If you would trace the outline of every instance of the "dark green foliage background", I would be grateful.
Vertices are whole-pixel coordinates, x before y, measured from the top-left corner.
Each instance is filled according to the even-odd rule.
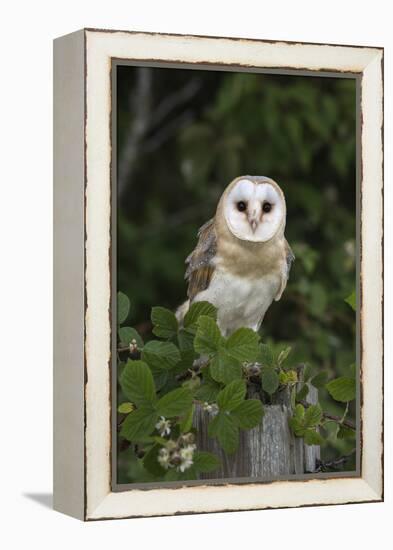
[[[262,339],[281,349],[288,345],[292,347],[289,363],[309,363],[318,372],[326,369],[330,378],[348,374],[350,365],[355,362],[356,325],[354,312],[344,300],[355,287],[356,267],[355,252],[356,222],[356,81],[352,79],[153,68],[118,67],[118,164],[125,163],[127,169],[118,196],[118,289],[130,296],[132,305],[129,321],[146,340],[151,335],[150,310],[155,304],[174,309],[185,299],[184,260],[195,245],[197,228],[214,215],[219,196],[232,179],[243,174],[266,175],[276,180],[285,192],[288,210],[286,236],[296,255],[288,286],[281,300],[273,303],[266,316],[261,331]],[[136,122],[141,118],[142,107],[146,126],[134,143],[134,157],[128,168],[125,161],[127,142]],[[323,459],[351,451],[355,443],[347,440],[332,440],[323,449]],[[340,414],[345,410],[321,389],[320,399],[324,409],[334,414]],[[142,71],[149,84],[141,106],[137,93]],[[355,407],[352,403],[349,418],[354,419]],[[347,470],[355,467],[353,461],[346,465]],[[192,91],[182,95],[185,87]]]

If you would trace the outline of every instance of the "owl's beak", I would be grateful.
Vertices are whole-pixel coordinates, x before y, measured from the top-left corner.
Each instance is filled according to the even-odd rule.
[[[258,225],[258,221],[254,218],[255,219],[251,219],[249,223],[250,223],[251,228],[254,234]]]
[[[255,233],[256,230],[259,224],[259,223],[261,216],[261,207],[259,203],[258,202],[254,202],[249,205],[248,214],[248,220],[253,233]]]

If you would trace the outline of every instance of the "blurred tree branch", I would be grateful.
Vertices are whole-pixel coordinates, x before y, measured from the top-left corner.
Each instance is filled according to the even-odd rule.
[[[130,90],[129,97],[130,110],[134,112],[135,116],[130,118],[130,124],[126,136],[125,142],[120,155],[118,173],[118,196],[122,195],[132,174],[137,157],[139,153],[140,144],[148,128],[151,114],[152,78],[152,70],[149,68],[140,68],[137,72],[137,80],[135,88]]]
[[[164,121],[170,115],[180,106],[190,101],[202,87],[202,80],[196,77],[187,82],[183,87],[164,98],[158,105],[156,109],[152,111],[153,72],[151,68],[138,68],[136,86],[130,89],[129,98],[129,103],[131,114],[129,118],[129,127],[126,132],[125,144],[120,152],[118,175],[118,195],[122,196],[134,172],[138,157],[143,152],[153,152],[174,135],[180,129],[192,121],[193,117],[192,110],[187,110],[172,118],[165,124],[159,127]],[[148,134],[153,131],[152,135],[147,139]]]

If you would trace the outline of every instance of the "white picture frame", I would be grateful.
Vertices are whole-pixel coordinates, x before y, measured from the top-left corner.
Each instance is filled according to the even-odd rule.
[[[55,276],[54,387],[54,509],[83,520],[134,517],[381,501],[383,497],[383,197],[383,48],[278,42],[256,40],[85,29],[54,40],[54,175],[55,197],[54,270]],[[295,74],[301,71],[318,74],[352,73],[360,79],[360,103],[359,154],[361,159],[360,182],[360,326],[361,341],[360,396],[360,438],[361,442],[360,475],[290,481],[212,484],[113,491],[111,483],[111,238],[111,146],[111,72],[113,59],[131,60],[137,64],[150,63],[223,66],[242,69]]]

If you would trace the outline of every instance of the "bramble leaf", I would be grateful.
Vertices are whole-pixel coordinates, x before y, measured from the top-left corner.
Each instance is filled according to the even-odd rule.
[[[244,362],[254,362],[256,359],[260,350],[259,345],[259,336],[256,332],[249,328],[240,328],[233,333],[228,339],[225,346],[228,353],[230,355],[239,361]]]
[[[333,399],[340,402],[347,402],[355,399],[356,395],[356,382],[354,378],[346,377],[339,377],[327,383],[325,387]]]
[[[304,436],[304,442],[308,445],[319,445],[323,443],[324,441],[323,437],[314,429],[306,429],[303,438]]]
[[[297,437],[301,437],[304,435],[305,431],[302,420],[295,416],[294,416],[289,419],[289,425]]]
[[[340,439],[354,438],[356,437],[356,433],[354,429],[348,427],[341,424],[337,433],[337,438]]]
[[[117,411],[122,414],[127,414],[133,411],[135,407],[134,406],[132,403],[128,402],[124,402],[118,406]]]
[[[258,399],[249,399],[244,401],[234,409],[231,413],[240,428],[248,430],[260,424],[263,417],[264,412],[262,402]]]
[[[180,423],[179,424],[180,432],[183,433],[189,432],[191,430],[192,426],[194,411],[194,405],[191,405],[191,406],[181,419]]]
[[[217,416],[213,418],[209,425],[208,430],[209,436],[217,438],[224,451],[229,454],[233,454],[237,449],[239,442],[239,430],[233,419],[229,415],[227,412],[220,412]]]
[[[281,366],[287,358],[289,355],[291,351],[291,347],[287,347],[279,353],[277,360],[278,365]]]
[[[345,301],[355,312],[356,310],[356,292],[354,289],[351,294],[345,299]]]
[[[304,384],[300,390],[296,393],[296,402],[301,401],[305,399],[309,392],[309,388],[307,384]]]
[[[131,361],[129,360],[124,368],[120,378],[120,384],[125,394],[130,400],[132,402],[139,406],[150,404],[155,400],[156,394],[155,386],[152,373],[146,363],[142,361]]]
[[[129,314],[130,306],[130,301],[128,297],[123,293],[119,291],[117,294],[117,321],[119,325],[125,321]]]
[[[216,470],[220,465],[220,461],[217,456],[212,453],[203,451],[195,451],[193,458],[193,464],[195,468],[198,472],[210,472]]]
[[[194,302],[189,309],[184,318],[184,327],[190,331],[195,332],[198,319],[202,316],[207,316],[215,320],[216,320],[217,316],[217,308],[205,300],[200,302]]]
[[[230,411],[234,409],[240,405],[244,399],[246,394],[246,383],[242,380],[235,380],[229,384],[222,390],[218,393],[217,398],[217,403],[221,411]]]
[[[242,367],[240,361],[228,354],[224,348],[220,348],[218,354],[214,356],[210,363],[210,373],[213,379],[224,384],[228,384],[235,380],[240,379],[242,375]]]
[[[158,454],[161,448],[161,444],[154,444],[151,448],[145,455],[143,458],[143,464],[147,471],[151,473],[156,476],[163,476],[166,474],[166,470],[159,464],[158,459]]]
[[[314,368],[310,365],[306,365],[304,369],[303,376],[303,378],[304,382],[308,382],[313,375]]]
[[[303,405],[301,404],[297,404],[295,408],[294,414],[295,418],[300,419],[298,420],[303,420],[305,413],[305,409]]]
[[[143,439],[151,434],[155,428],[156,423],[158,418],[157,414],[152,407],[144,406],[133,411],[127,416],[122,424],[120,435],[130,441],[137,441]]]
[[[274,357],[272,349],[266,344],[260,344],[259,347],[259,352],[257,356],[256,361],[262,365],[262,367],[273,367],[274,365]]]
[[[156,408],[159,415],[166,417],[180,416],[191,407],[192,403],[192,396],[191,392],[187,389],[182,387],[171,391],[160,398],[156,404]]]
[[[152,340],[145,345],[142,354],[142,360],[149,364],[152,368],[169,370],[175,366],[181,359],[180,353],[177,347],[171,342]]]
[[[326,371],[322,371],[316,375],[311,379],[311,383],[315,388],[319,389],[323,387],[327,382],[328,378],[328,374]]]
[[[178,322],[174,313],[168,309],[161,307],[153,307],[151,313],[151,320],[154,325],[152,331],[155,335],[161,338],[170,338],[176,335],[178,328]]]
[[[215,402],[218,394],[220,390],[220,385],[212,379],[208,378],[207,380],[205,376],[201,385],[198,389],[195,394],[195,398],[201,401],[208,402],[208,403]]]
[[[178,344],[181,351],[194,351],[194,334],[183,329],[178,330]]]
[[[207,316],[200,316],[198,320],[197,327],[198,327],[194,341],[194,347],[196,352],[202,355],[207,355],[212,356],[217,352],[223,340],[223,338],[215,320]]]
[[[309,428],[317,426],[321,422],[322,416],[322,410],[319,404],[315,405],[310,405],[310,406],[306,408],[304,416],[304,427]]]
[[[272,395],[277,389],[279,385],[279,377],[277,373],[274,368],[263,368],[261,375],[262,386],[263,390]]]

